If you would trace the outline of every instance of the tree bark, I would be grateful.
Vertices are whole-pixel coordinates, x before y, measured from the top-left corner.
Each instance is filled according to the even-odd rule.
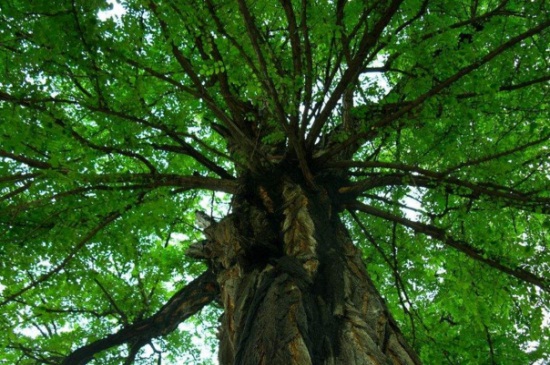
[[[289,176],[283,175],[269,179],[257,179],[243,185],[247,188],[234,199],[232,214],[204,230],[207,237],[200,254],[209,260],[211,268],[216,274],[221,293],[220,300],[224,309],[219,332],[220,344],[219,359],[221,364],[258,365],[319,364],[420,364],[418,357],[408,345],[368,275],[359,250],[354,246],[344,225],[339,218],[336,204],[329,191],[320,184],[316,190],[306,188],[306,184],[294,181]]]

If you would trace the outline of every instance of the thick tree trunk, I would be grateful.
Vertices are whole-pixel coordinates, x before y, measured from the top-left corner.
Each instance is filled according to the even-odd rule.
[[[202,249],[203,255],[209,258],[221,289],[221,301],[225,312],[221,318],[219,359],[221,364],[279,365],[298,364],[420,364],[419,359],[406,343],[380,295],[369,278],[359,252],[352,243],[346,229],[339,218],[329,193],[323,189],[312,192],[284,175],[275,181],[253,182],[234,202],[232,214],[204,230],[208,238]]]

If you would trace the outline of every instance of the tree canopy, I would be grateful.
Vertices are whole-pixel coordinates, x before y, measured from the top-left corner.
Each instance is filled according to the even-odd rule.
[[[550,281],[550,142],[549,83],[550,10],[548,1],[502,0],[321,0],[317,1],[209,0],[123,0],[110,4],[103,0],[1,1],[0,6],[0,306],[0,359],[11,364],[60,364],[66,356],[84,345],[118,343],[94,354],[96,364],[209,362],[196,356],[202,347],[215,346],[214,331],[220,310],[213,301],[217,293],[212,278],[205,276],[205,263],[187,254],[204,237],[198,216],[220,220],[231,208],[231,197],[243,189],[250,174],[267,176],[277,166],[295,170],[312,190],[325,178],[356,246],[361,250],[368,271],[412,347],[426,364],[533,364],[550,358],[549,299]],[[193,325],[206,333],[201,346],[192,339]]]

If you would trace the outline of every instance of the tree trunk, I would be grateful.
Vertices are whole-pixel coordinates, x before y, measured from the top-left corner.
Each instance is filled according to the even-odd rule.
[[[276,178],[248,182],[240,195],[234,200],[232,213],[219,222],[205,229],[207,239],[201,249],[203,257],[208,257],[221,289],[220,301],[224,309],[219,333],[220,343],[219,359],[221,364],[257,365],[320,364],[420,364],[418,357],[405,341],[383,300],[368,276],[359,251],[352,243],[345,227],[339,218],[336,204],[329,189],[309,189],[282,174]]]

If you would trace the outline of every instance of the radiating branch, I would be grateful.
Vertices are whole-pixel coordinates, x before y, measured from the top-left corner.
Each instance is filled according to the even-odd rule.
[[[514,268],[504,264],[496,259],[492,257],[483,250],[475,247],[465,241],[456,239],[449,234],[443,229],[436,226],[415,221],[404,218],[365,204],[357,201],[346,205],[347,210],[356,210],[391,222],[395,222],[410,229],[438,240],[446,245],[455,249],[463,253],[474,260],[481,262],[502,272],[518,279],[521,281],[535,285],[545,291],[550,292],[550,284],[548,280],[543,277],[533,274],[533,273],[518,267]]]
[[[324,163],[342,151],[354,145],[359,141],[372,136],[373,130],[377,130],[389,125],[393,122],[421,105],[428,99],[433,97],[449,87],[465,76],[473,72],[503,53],[509,50],[524,40],[540,33],[550,26],[550,20],[548,20],[512,38],[494,49],[476,61],[467,66],[460,69],[453,75],[449,77],[415,99],[405,104],[399,110],[384,117],[372,124],[371,129],[368,131],[355,134],[342,143],[335,146],[318,158],[320,163]],[[318,130],[311,130],[314,132],[319,133],[321,125]]]
[[[158,150],[169,152],[173,152],[183,154],[189,156],[193,158],[202,165],[219,176],[224,179],[233,179],[234,177],[222,167],[217,164],[209,159],[204,155],[195,149],[189,144],[181,140],[179,147],[178,145],[158,144],[152,144],[152,147]]]
[[[421,187],[430,189],[445,188],[446,193],[475,200],[484,198],[489,200],[498,202],[503,205],[507,205],[517,209],[546,214],[550,214],[550,198],[535,195],[541,191],[521,191],[508,186],[499,185],[494,183],[472,182],[453,177],[445,173],[439,173],[406,165],[371,161],[352,165],[375,166],[389,168],[405,172],[372,173],[369,178],[340,188],[339,193],[344,194],[359,195],[364,192],[378,187],[391,186],[409,186],[413,188]]]
[[[354,84],[364,65],[370,48],[374,46],[382,33],[391,20],[394,15],[398,10],[403,0],[393,0],[374,26],[371,31],[367,26],[359,42],[358,48],[351,61],[322,110],[315,120],[307,137],[306,144],[308,151],[312,149],[323,127],[343,94],[350,84]]]
[[[252,148],[254,147],[254,143],[248,137],[235,123],[231,118],[212,97],[209,93],[200,77],[195,70],[190,59],[188,59],[174,41],[168,28],[168,24],[163,20],[159,13],[158,7],[152,0],[148,4],[152,14],[156,17],[166,41],[170,47],[174,57],[185,73],[190,79],[198,93],[198,94],[208,107],[226,126],[231,132],[234,138],[237,138]]]
[[[235,180],[218,179],[200,176],[190,176],[174,174],[151,174],[139,173],[135,174],[129,173],[114,173],[112,174],[98,174],[100,175],[85,174],[75,175],[75,179],[80,179],[84,182],[99,184],[129,184],[130,188],[134,184],[138,184],[139,188],[152,188],[165,186],[180,187],[191,189],[203,189],[216,191],[220,191],[233,194],[237,192],[238,184]]]

